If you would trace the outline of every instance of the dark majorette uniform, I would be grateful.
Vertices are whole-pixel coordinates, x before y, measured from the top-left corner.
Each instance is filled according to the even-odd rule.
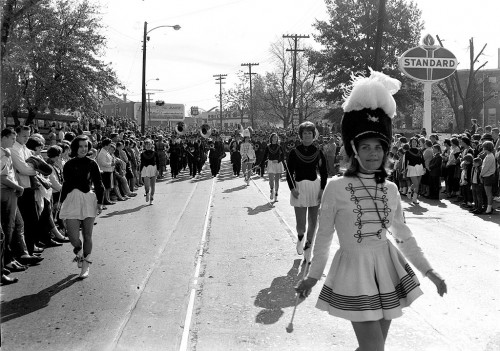
[[[326,161],[322,152],[316,146],[312,145],[306,146],[300,145],[290,151],[288,158],[287,165],[288,170],[286,173],[288,185],[291,191],[296,187],[299,192],[299,198],[290,197],[290,204],[295,207],[313,207],[319,205],[318,197],[320,190],[325,188],[327,180],[327,174]],[[320,178],[318,178],[318,172],[319,170]]]

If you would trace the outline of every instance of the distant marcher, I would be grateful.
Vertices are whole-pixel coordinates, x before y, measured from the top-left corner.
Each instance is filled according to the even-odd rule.
[[[278,201],[278,196],[279,186],[281,175],[284,171],[283,165],[284,159],[284,151],[279,143],[278,135],[276,133],[272,133],[269,139],[269,144],[265,148],[264,154],[261,160],[261,169],[264,169],[264,165],[267,160],[267,170],[269,179],[270,193],[270,200]]]
[[[157,152],[153,150],[153,144],[151,139],[146,139],[144,142],[144,150],[141,154],[140,159],[140,173],[142,178],[143,178],[145,190],[145,199],[148,204],[153,205],[154,201],[155,187],[158,171],[159,158]]]

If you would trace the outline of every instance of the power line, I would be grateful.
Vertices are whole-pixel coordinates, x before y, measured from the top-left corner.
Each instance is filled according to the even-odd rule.
[[[217,81],[216,84],[219,84],[220,91],[219,95],[220,103],[220,131],[222,131],[223,130],[222,113],[223,112],[222,107],[222,84],[224,84],[226,83],[222,81],[227,78],[227,74],[216,74],[218,75],[213,75],[213,77],[217,77],[216,80]]]
[[[302,38],[308,38],[311,36],[307,35],[299,35],[295,34],[293,35],[289,35],[285,34],[282,38],[292,38],[294,41],[294,48],[292,49],[286,49],[286,51],[290,51],[294,53],[293,68],[293,78],[292,76],[293,86],[292,106],[293,112],[291,121],[291,125],[293,129],[293,117],[295,113],[296,101],[296,70],[297,56],[297,52],[301,51],[305,51],[302,49],[298,49],[298,40]],[[301,115],[299,115],[299,125],[302,121],[301,120]]]
[[[252,74],[256,74],[257,73],[252,73],[252,66],[256,66],[260,64],[258,63],[242,63],[241,66],[248,66],[249,72],[244,74],[246,75],[248,74],[249,75],[250,91],[250,100],[249,105],[250,109],[250,116],[252,129],[256,128],[254,126],[253,110],[252,101]]]

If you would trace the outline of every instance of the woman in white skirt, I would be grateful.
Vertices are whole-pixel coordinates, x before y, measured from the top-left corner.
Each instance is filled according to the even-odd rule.
[[[418,195],[421,179],[425,172],[425,162],[421,151],[418,147],[419,140],[415,137],[412,137],[409,142],[410,149],[405,153],[404,159],[404,163],[406,171],[406,176],[411,180],[411,184],[410,189],[407,194],[408,198],[415,204],[418,204]]]
[[[265,161],[268,160],[267,170],[269,179],[270,191],[270,201],[278,201],[278,194],[280,178],[283,171],[284,152],[279,142],[277,133],[272,133],[269,139],[269,143],[266,147],[262,161],[260,167],[264,170]]]
[[[102,183],[99,167],[95,161],[87,157],[87,155],[92,146],[90,142],[86,136],[77,136],[71,143],[71,159],[65,163],[63,170],[63,177],[64,181],[62,186],[60,198],[60,210],[59,217],[66,221],[67,233],[71,243],[74,247],[73,251],[76,255],[74,260],[81,269],[80,278],[87,278],[89,274],[89,267],[91,263],[90,257],[92,250],[92,235],[95,217],[101,212],[104,195],[104,187]],[[80,238],[80,228],[82,228],[83,244]],[[94,191],[91,190],[93,185]]]
[[[310,248],[316,227],[319,206],[321,199],[327,180],[327,173],[326,160],[323,154],[317,147],[312,144],[318,133],[313,123],[306,121],[300,125],[298,131],[301,142],[302,143],[290,151],[287,162],[287,182],[291,191],[290,204],[295,208],[296,226],[298,238],[296,246],[297,252],[300,255],[304,254],[305,261],[310,262]],[[303,239],[306,232],[306,224],[307,226],[307,235],[305,243]]]
[[[408,306],[422,294],[417,277],[408,263],[406,258],[424,275],[436,285],[438,293],[442,296],[448,290],[444,280],[434,271],[418,245],[403,217],[400,195],[395,184],[386,180],[387,173],[384,167],[387,160],[392,134],[392,118],[395,114],[396,106],[392,95],[399,89],[400,83],[378,72],[373,72],[370,78],[361,77],[356,80],[344,105],[344,114],[341,124],[342,136],[351,165],[342,177],[333,178],[327,185],[322,199],[318,230],[315,239],[311,264],[307,277],[295,289],[302,296],[308,296],[312,288],[322,276],[328,259],[334,232],[337,231],[340,247],[334,258],[315,307],[334,316],[350,320],[359,345],[358,351],[383,351],[392,319],[402,316],[402,309]],[[397,247],[388,240],[387,234],[394,236]]]
[[[151,139],[146,139],[144,142],[144,151],[141,153],[140,158],[141,162],[140,167],[140,173],[142,178],[144,182],[145,190],[145,200],[151,204],[149,205],[153,205],[155,190],[155,186],[158,172],[159,158],[158,153],[153,150],[153,144]]]
[[[240,146],[240,150],[242,166],[242,170],[244,175],[244,180],[248,186],[251,178],[253,165],[256,159],[255,151],[251,142],[251,128],[249,127],[243,131],[243,141]]]

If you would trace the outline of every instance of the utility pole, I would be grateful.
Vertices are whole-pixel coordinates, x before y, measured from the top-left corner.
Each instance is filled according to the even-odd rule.
[[[305,51],[302,49],[298,49],[298,40],[301,38],[309,38],[309,35],[299,35],[296,34],[292,35],[283,35],[283,38],[292,38],[294,41],[294,49],[286,49],[286,51],[291,51],[294,53],[293,68],[293,79],[292,77],[293,84],[292,111],[292,117],[291,122],[292,128],[293,130],[293,122],[296,104],[296,70],[297,52],[301,51]],[[301,122],[299,119],[299,123]]]
[[[249,107],[250,117],[252,129],[255,129],[254,124],[253,110],[252,99],[252,74],[256,74],[257,73],[252,73],[252,69],[251,71],[252,66],[256,66],[260,64],[258,63],[242,63],[241,66],[248,66],[250,72],[246,73],[245,72],[245,76],[247,74],[249,75],[250,91],[250,98]]]
[[[213,75],[213,77],[217,77],[216,80],[217,81],[216,84],[219,84],[220,91],[219,95],[220,105],[220,131],[221,133],[223,129],[223,125],[222,114],[223,113],[222,106],[222,84],[224,84],[226,83],[222,81],[225,79],[226,79],[227,74],[219,74],[217,75]]]
[[[155,93],[148,92],[146,93],[148,97],[147,96],[148,108],[148,115],[149,127],[151,127],[151,113],[150,109],[151,105],[151,98],[149,97]]]
[[[147,37],[147,23],[145,20],[144,24],[143,41],[143,48],[142,71],[142,83],[141,106],[141,134],[144,135],[145,133],[145,120],[146,88],[146,51],[147,45],[146,47]]]
[[[381,71],[382,67],[381,62],[381,52],[382,40],[384,28],[385,11],[386,5],[386,0],[379,0],[379,4],[377,22],[377,29],[375,43],[374,71]]]

